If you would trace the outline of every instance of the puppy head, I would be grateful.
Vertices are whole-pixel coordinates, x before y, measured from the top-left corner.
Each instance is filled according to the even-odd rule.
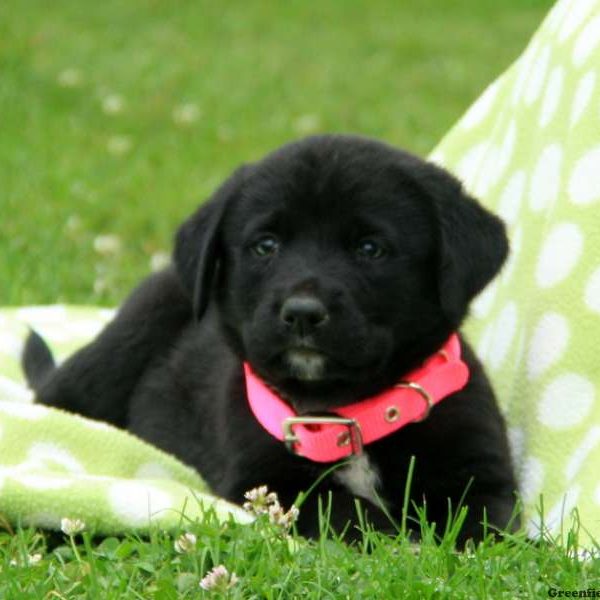
[[[197,314],[201,316],[212,297],[216,301],[228,337],[241,358],[249,361],[259,374],[311,410],[308,398],[322,398],[330,406],[347,402],[390,385],[434,351],[455,331],[467,312],[469,302],[497,273],[507,254],[508,245],[502,223],[464,193],[459,182],[443,170],[406,153],[374,141],[350,136],[317,136],[287,145],[255,164],[238,170],[179,230],[174,258],[182,280],[193,296]]]

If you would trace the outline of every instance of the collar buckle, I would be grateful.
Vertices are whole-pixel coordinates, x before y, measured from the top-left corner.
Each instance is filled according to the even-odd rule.
[[[346,427],[346,431],[341,432],[338,436],[337,441],[337,447],[351,446],[351,455],[361,455],[363,451],[363,440],[359,422],[351,418],[328,416],[301,416],[297,417],[288,417],[282,422],[283,434],[283,440],[288,450],[293,454],[298,455],[298,450],[297,446],[302,442],[293,430],[296,425],[340,425]]]
[[[419,384],[411,381],[402,381],[395,384],[394,388],[401,388],[410,389],[416,392],[421,396],[425,403],[425,409],[421,417],[412,421],[418,423],[419,423],[427,419],[434,405],[434,401],[431,395],[425,388]]]

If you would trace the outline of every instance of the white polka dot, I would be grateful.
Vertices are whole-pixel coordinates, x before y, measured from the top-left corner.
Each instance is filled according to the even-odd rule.
[[[24,486],[30,488],[37,490],[47,490],[62,489],[68,486],[72,483],[71,479],[64,477],[60,477],[53,475],[32,474],[26,473],[19,473],[11,476],[11,479]]]
[[[48,415],[49,413],[49,409],[43,406],[20,402],[2,401],[4,402],[0,402],[0,412],[10,416],[28,420],[38,420]]]
[[[126,482],[113,484],[109,491],[109,499],[110,505],[115,514],[124,522],[132,526],[146,524],[160,512],[173,508],[169,494],[152,486],[139,482]]]
[[[600,504],[600,486],[599,484],[595,491],[594,496],[595,502],[598,504]]]
[[[542,537],[542,527],[540,515],[537,513],[530,517],[527,521],[525,525],[525,529],[527,533],[527,538],[534,540]]]
[[[42,512],[39,512],[23,515],[22,520],[24,525],[34,527],[39,527],[44,529],[59,530],[62,517],[53,513],[46,511]]]
[[[531,69],[539,48],[539,43],[536,37],[534,40],[529,46],[519,61],[517,68],[517,76],[513,90],[512,97],[512,104],[515,105],[519,102],[524,88],[529,79]]]
[[[542,316],[535,327],[529,347],[526,364],[527,368],[528,378],[533,379],[539,376],[560,359],[567,347],[570,335],[569,325],[565,317],[557,313],[549,312]]]
[[[510,251],[507,262],[502,272],[501,278],[503,285],[509,282],[513,274],[521,252],[522,246],[523,231],[521,226],[518,226],[514,231],[511,237],[510,244]]]
[[[545,239],[537,263],[535,276],[537,284],[543,288],[548,288],[561,282],[568,276],[577,263],[582,253],[584,240],[580,229],[577,225],[569,223],[563,223],[554,226]]]
[[[524,96],[524,101],[527,106],[531,106],[536,101],[540,95],[550,62],[551,51],[549,46],[545,46],[540,52],[533,65],[526,86]]]
[[[115,318],[117,311],[116,309],[101,309],[98,311],[98,315],[105,323]]]
[[[488,191],[499,181],[512,159],[516,143],[517,133],[516,125],[513,119],[508,126],[503,140],[500,146],[488,145],[484,156],[475,173],[477,182],[474,188],[475,195],[479,197],[483,197],[487,195]]]
[[[501,366],[507,355],[514,337],[517,327],[517,311],[515,302],[509,302],[500,313],[495,323],[493,338],[488,354],[488,363],[491,368],[495,370]]]
[[[589,21],[580,33],[574,46],[572,59],[575,66],[580,67],[600,43],[600,15],[599,15]]]
[[[577,485],[567,490],[553,506],[544,516],[543,523],[546,530],[553,534],[557,534],[563,528],[569,529],[571,522],[571,515],[572,511],[576,506],[581,490],[581,486]],[[534,538],[540,535],[542,526],[540,515],[537,515],[528,522],[526,529],[530,537]]]
[[[471,181],[476,183],[471,186],[476,197],[485,197],[491,187],[495,184],[497,167],[499,163],[501,150],[498,146],[493,145],[489,145],[484,156],[478,166],[477,170],[472,173]]]
[[[442,151],[436,150],[428,157],[428,160],[436,165],[444,167],[445,163],[445,156]]]
[[[595,86],[596,80],[596,72],[590,71],[583,76],[577,85],[573,102],[570,120],[571,127],[577,124],[591,100]]]
[[[141,465],[136,471],[134,477],[137,479],[163,479],[170,480],[174,479],[173,475],[169,469],[159,463],[153,462],[149,462]]]
[[[461,121],[461,126],[465,129],[469,129],[477,125],[482,122],[484,118],[488,115],[496,98],[499,87],[497,82],[488,87],[485,91],[471,107]]]
[[[202,511],[213,510],[218,518],[224,521],[232,518],[237,522],[243,524],[253,522],[256,518],[238,506],[222,499],[215,499],[215,496],[205,493],[195,492],[193,496],[194,500]]]
[[[34,325],[34,328],[48,344],[52,352],[54,350],[53,346],[68,343],[72,341],[72,336],[65,322],[62,323],[38,325]]]
[[[558,37],[560,42],[566,41],[583,23],[590,11],[594,8],[595,0],[575,0],[566,13],[561,26]]]
[[[41,325],[61,322],[65,322],[67,319],[67,311],[65,306],[61,305],[55,305],[51,306],[44,306],[28,307],[20,309],[16,312],[16,318],[28,324],[32,324],[37,327]]]
[[[530,206],[536,213],[552,206],[558,197],[560,186],[563,152],[560,145],[553,144],[546,147],[542,152],[536,164],[531,178],[529,194],[530,194]]]
[[[498,215],[509,225],[514,224],[517,219],[525,189],[526,181],[526,175],[524,170],[519,170],[511,176],[500,196],[498,208]]]
[[[589,151],[578,160],[572,172],[568,185],[568,193],[570,201],[577,205],[587,205],[600,200],[600,146],[596,146],[595,148]]]
[[[79,337],[81,338],[90,339],[98,335],[105,326],[104,322],[100,320],[88,319],[82,319],[80,320],[74,320],[69,323],[68,328],[68,332],[71,338],[71,339]]]
[[[21,356],[24,344],[23,338],[9,331],[0,331],[0,353],[8,356],[16,360],[19,360]]]
[[[522,467],[519,487],[524,502],[528,504],[534,504],[539,498],[541,492],[545,474],[545,468],[543,463],[536,457],[530,456],[525,459]]]
[[[566,429],[580,424],[588,415],[595,400],[595,387],[586,377],[573,373],[568,373],[559,376],[552,380],[544,389],[537,407],[537,417],[540,423],[556,430]]]
[[[525,352],[526,348],[526,339],[525,332],[521,329],[519,332],[515,351],[513,354],[514,361],[513,365],[521,365],[524,359]]]
[[[507,433],[513,464],[516,471],[520,471],[523,461],[523,457],[525,450],[525,433],[521,427],[508,427]]]
[[[94,420],[89,418],[79,417],[78,420],[81,424],[90,429],[102,431],[113,432],[117,430],[115,427],[105,422],[101,421]],[[73,416],[78,417],[77,414]]]
[[[86,471],[80,461],[73,456],[72,453],[64,448],[52,443],[34,443],[30,449],[27,462],[38,465],[46,470],[56,470],[57,466],[60,470],[83,475]]]
[[[546,523],[551,531],[556,532],[560,530],[562,525],[568,529],[572,510],[577,506],[577,501],[580,495],[581,489],[581,485],[574,485],[565,491],[563,496],[554,505],[547,514]]]
[[[489,313],[494,301],[498,288],[498,280],[496,280],[488,285],[476,298],[471,305],[471,314],[477,318],[484,318]]]
[[[539,125],[543,127],[547,126],[550,122],[555,114],[558,107],[563,89],[564,79],[564,69],[556,65],[550,74],[543,100],[539,116]]]
[[[517,134],[517,128],[514,120],[509,124],[504,138],[501,145],[497,164],[495,167],[493,174],[494,180],[494,184],[500,179],[511,162],[516,144]]]
[[[584,301],[587,307],[595,312],[600,313],[600,267],[598,267],[589,279],[586,285]]]
[[[566,466],[565,473],[567,480],[572,480],[578,473],[586,460],[600,441],[600,426],[593,426],[586,435],[573,453]]]
[[[545,25],[548,29],[550,31],[556,30],[563,23],[564,19],[566,13],[569,9],[573,0],[563,0],[555,3],[547,18]]]
[[[32,391],[28,389],[25,385],[18,383],[0,374],[0,403],[5,402],[9,404],[14,404],[27,407],[32,406],[33,399],[34,395]],[[9,407],[5,412],[12,412]],[[0,406],[0,412],[2,409]]]
[[[489,323],[484,330],[479,340],[476,351],[478,358],[484,363],[486,363],[493,339],[494,331],[494,323]]]
[[[457,173],[460,179],[468,186],[472,181],[473,177],[477,174],[490,146],[489,142],[483,142],[470,149],[458,164],[457,167]]]

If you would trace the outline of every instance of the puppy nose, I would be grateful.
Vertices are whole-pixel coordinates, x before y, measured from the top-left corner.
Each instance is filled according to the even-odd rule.
[[[287,298],[282,306],[280,313],[280,319],[291,329],[299,333],[305,333],[325,323],[329,318],[327,310],[323,303],[314,296],[298,295]]]

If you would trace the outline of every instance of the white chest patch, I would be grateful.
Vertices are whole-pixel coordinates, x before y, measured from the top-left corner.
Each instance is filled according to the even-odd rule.
[[[325,363],[324,357],[318,353],[308,350],[291,350],[286,355],[286,359],[292,373],[299,379],[305,381],[314,381],[320,379],[323,374]]]
[[[343,485],[354,495],[370,501],[376,505],[380,505],[383,500],[377,493],[377,489],[380,485],[380,475],[376,468],[371,464],[367,453],[361,455],[352,457],[348,465],[335,471],[334,478],[337,482]]]

